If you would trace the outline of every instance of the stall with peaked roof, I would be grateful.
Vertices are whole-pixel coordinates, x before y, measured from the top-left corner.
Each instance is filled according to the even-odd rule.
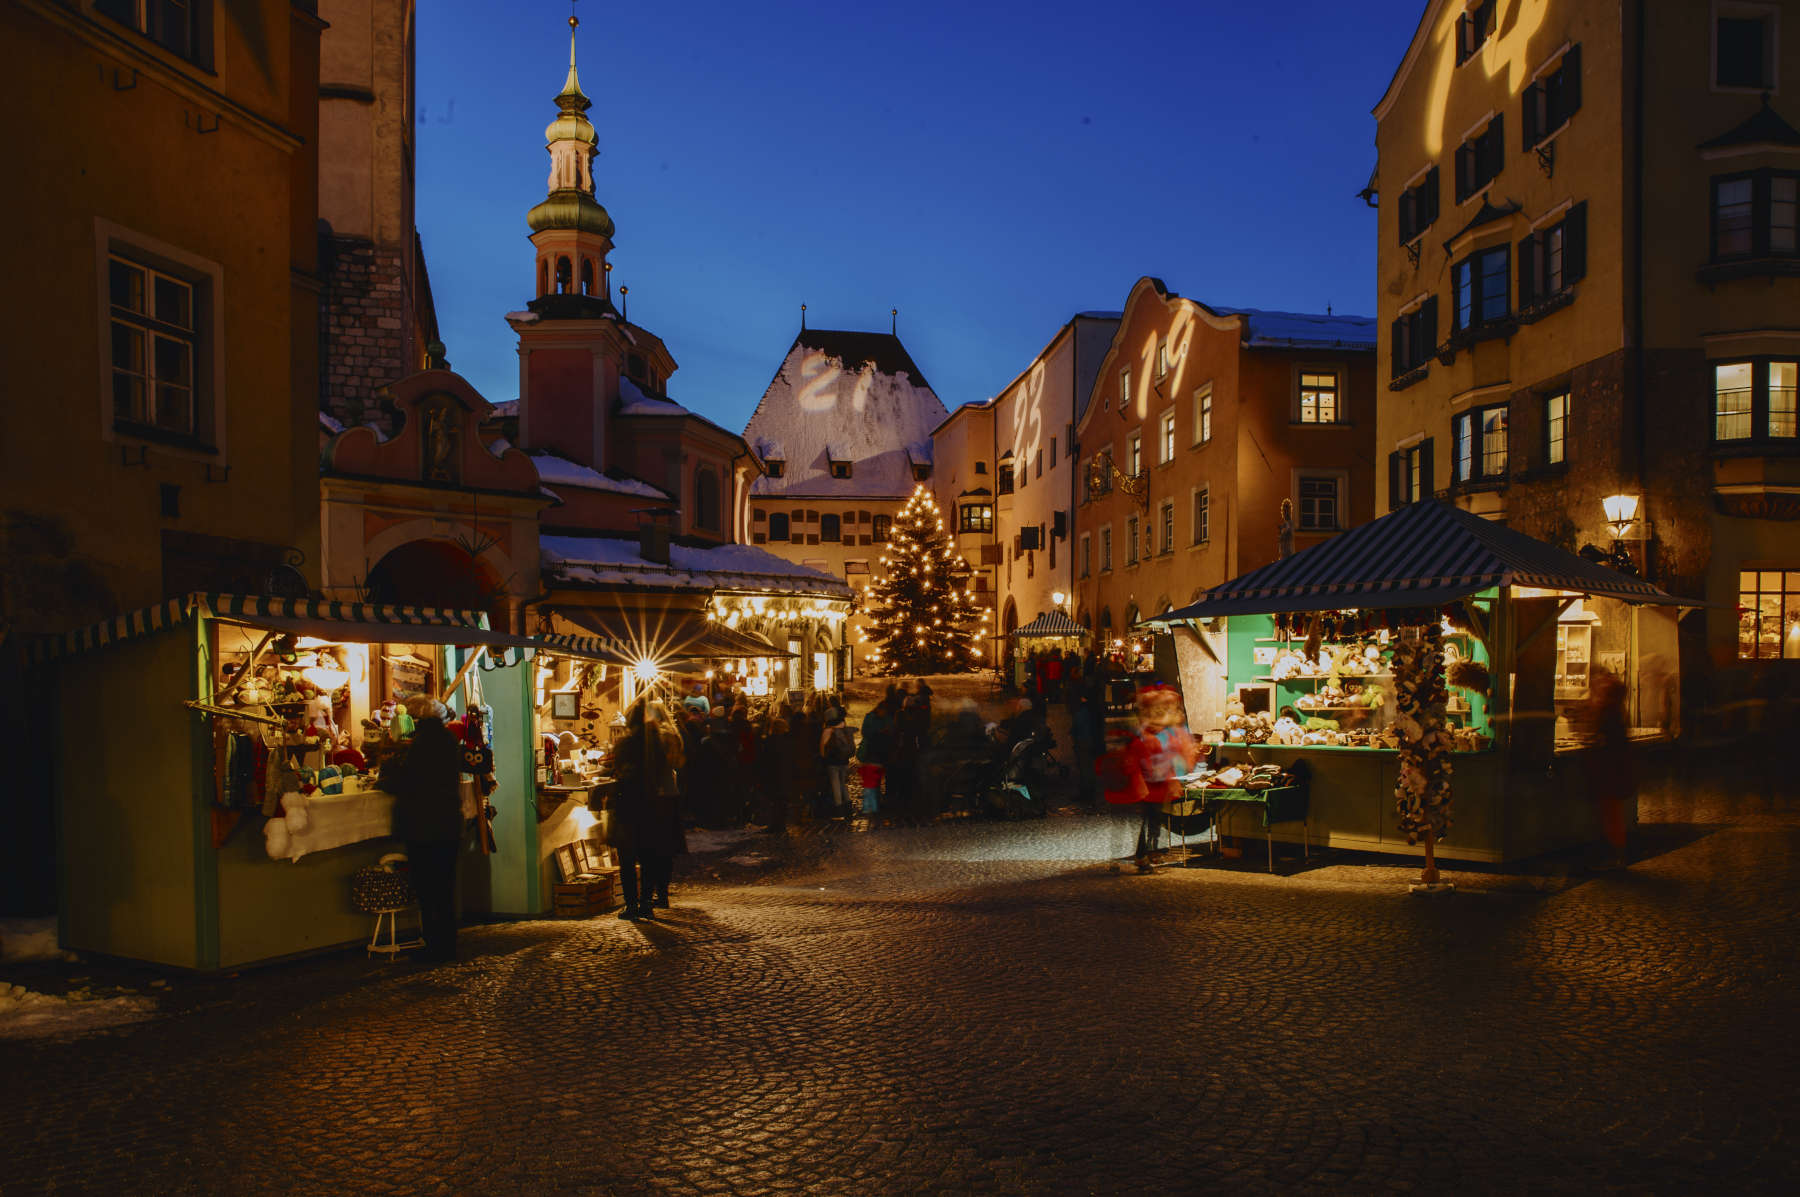
[[[474,912],[531,914],[545,909],[537,847],[526,670],[509,667],[540,650],[623,663],[623,647],[599,637],[524,637],[490,629],[480,612],[196,593],[38,643],[35,671],[54,716],[61,936],[65,948],[201,970],[239,966],[367,939],[371,922],[351,902],[351,874],[401,847],[391,836],[391,799],[371,781],[380,754],[404,729],[391,704],[410,693],[431,693],[475,726],[492,753],[492,778],[472,773],[465,782],[465,806],[476,813],[463,861],[463,903]]]
[[[1634,740],[1670,739],[1678,731],[1676,621],[1693,602],[1446,504],[1425,500],[1207,590],[1197,601],[1143,624],[1157,630],[1182,629],[1179,646],[1202,663],[1183,675],[1210,670],[1214,684],[1186,688],[1227,697],[1219,709],[1187,709],[1191,724],[1222,745],[1224,759],[1307,765],[1311,778],[1311,825],[1290,835],[1352,848],[1412,852],[1394,809],[1400,750],[1392,660],[1401,631],[1429,624],[1446,662],[1454,826],[1439,855],[1481,860],[1516,859],[1582,842],[1595,834],[1586,789],[1584,723],[1592,673],[1603,667],[1626,683],[1626,715]]]

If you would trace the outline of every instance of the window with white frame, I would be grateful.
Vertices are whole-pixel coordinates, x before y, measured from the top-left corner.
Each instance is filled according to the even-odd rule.
[[[1156,375],[1158,379],[1165,377],[1168,371],[1170,363],[1168,337],[1162,337],[1158,340],[1156,352]]]
[[[1194,445],[1198,446],[1210,441],[1212,435],[1213,385],[1209,383],[1196,390],[1193,398],[1194,416]]]
[[[1451,273],[1454,301],[1453,316],[1455,329],[1461,332],[1505,319],[1510,311],[1509,278],[1510,246],[1501,245],[1473,253],[1454,264]]]
[[[1194,491],[1192,497],[1192,543],[1197,545],[1206,543],[1210,538],[1210,511],[1209,488],[1201,487]]]
[[[1779,10],[1773,4],[1729,2],[1715,4],[1712,25],[1712,66],[1713,86],[1718,89],[1757,92],[1777,90],[1778,85],[1778,60],[1777,50]]]
[[[1453,422],[1455,453],[1452,481],[1459,483],[1472,483],[1501,480],[1506,477],[1508,465],[1508,405],[1503,403],[1475,409],[1457,415]]]
[[[1143,464],[1141,434],[1134,431],[1130,436],[1128,442],[1128,454],[1129,474],[1135,477],[1143,472]]]
[[[1418,443],[1389,455],[1389,509],[1394,510],[1403,505],[1431,497],[1433,493],[1433,438],[1426,438]]]
[[[112,418],[115,430],[137,435],[158,435],[181,440],[207,441],[212,436],[202,380],[206,375],[206,354],[201,333],[207,286],[203,279],[182,276],[115,250],[108,259]]]
[[[1414,307],[1396,318],[1391,327],[1391,375],[1397,378],[1427,364],[1437,346],[1437,297],[1433,295],[1425,298]]]
[[[1174,460],[1176,449],[1176,418],[1174,410],[1170,409],[1162,414],[1160,425],[1160,463],[1166,464]]]
[[[1120,411],[1123,416],[1131,402],[1131,371],[1127,369],[1120,372]]]
[[[1797,248],[1797,216],[1800,212],[1800,175],[1789,171],[1762,170],[1712,178],[1712,260],[1727,261],[1736,259],[1795,256]]]
[[[1585,202],[1572,206],[1562,219],[1536,230],[1521,242],[1518,275],[1519,292],[1518,301],[1521,308],[1542,297],[1555,296],[1585,276],[1586,206]]]
[[[1456,149],[1455,156],[1457,202],[1462,203],[1474,197],[1502,172],[1505,163],[1504,126],[1503,114],[1495,113],[1481,130],[1473,134]]]
[[[210,68],[212,60],[211,0],[95,0],[95,11],[136,31],[165,49],[200,66]]]
[[[1566,123],[1581,106],[1580,45],[1570,47],[1552,67],[1541,74],[1526,88],[1522,99],[1523,147],[1528,150],[1537,146]]]
[[[1743,659],[1800,659],[1800,569],[1759,568],[1741,570],[1738,601],[1739,619],[1738,658]]]
[[[1478,52],[1496,29],[1497,0],[1479,0],[1468,6],[1457,22],[1456,64],[1461,65]]]
[[[1342,419],[1339,401],[1339,380],[1336,371],[1302,370],[1299,375],[1298,420],[1302,423],[1337,423]]]
[[[1159,511],[1160,536],[1160,552],[1165,554],[1174,551],[1175,502],[1171,499],[1163,502]]]
[[[1797,364],[1794,360],[1756,359],[1714,364],[1714,441],[1723,442],[1793,441],[1797,436],[1796,383]]]
[[[1329,532],[1341,528],[1341,476],[1337,474],[1302,474],[1297,477],[1297,510],[1296,529],[1303,532]]]
[[[1568,390],[1545,397],[1545,461],[1549,466],[1566,463],[1571,394]]]

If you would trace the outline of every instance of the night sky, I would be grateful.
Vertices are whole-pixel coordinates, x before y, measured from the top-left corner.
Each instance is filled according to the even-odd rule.
[[[734,429],[745,423],[797,330],[801,302],[813,327],[885,329],[894,306],[906,345],[947,407],[986,398],[1007,384],[1075,310],[1117,309],[1139,275],[1156,274],[1179,293],[1219,304],[1373,315],[1376,214],[1357,197],[1374,163],[1374,107],[1414,31],[1424,0],[1249,5],[1221,0],[1073,5],[1054,2],[724,2],[612,5],[580,0],[580,72],[600,141],[596,193],[617,224],[613,282],[630,287],[630,318],[664,338],[679,364],[670,395]],[[494,402],[517,397],[515,339],[502,317],[530,299],[532,256],[523,216],[544,195],[549,163],[541,138],[566,69],[568,3],[429,0],[418,9],[418,213],[443,335],[452,364]]]

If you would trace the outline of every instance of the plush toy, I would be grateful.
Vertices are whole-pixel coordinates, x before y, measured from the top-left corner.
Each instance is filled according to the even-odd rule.
[[[281,859],[288,856],[291,842],[289,828],[284,818],[269,818],[264,825],[265,847],[267,854],[274,859]]]
[[[347,772],[352,771],[361,772],[367,769],[367,762],[363,754],[349,743],[345,743],[330,754],[330,763]]]
[[[286,829],[290,834],[302,834],[310,828],[310,817],[309,804],[306,798],[298,794],[288,794],[281,799],[282,817],[280,821],[285,823]]]

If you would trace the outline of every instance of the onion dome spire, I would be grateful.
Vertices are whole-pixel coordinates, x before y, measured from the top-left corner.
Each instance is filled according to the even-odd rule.
[[[529,211],[527,222],[534,233],[549,229],[578,229],[610,238],[615,228],[607,211],[595,199],[591,163],[597,155],[597,133],[585,114],[593,103],[580,88],[576,60],[576,33],[579,18],[570,15],[570,65],[561,92],[554,98],[560,113],[545,129],[546,147],[552,159],[548,183],[548,198]]]

